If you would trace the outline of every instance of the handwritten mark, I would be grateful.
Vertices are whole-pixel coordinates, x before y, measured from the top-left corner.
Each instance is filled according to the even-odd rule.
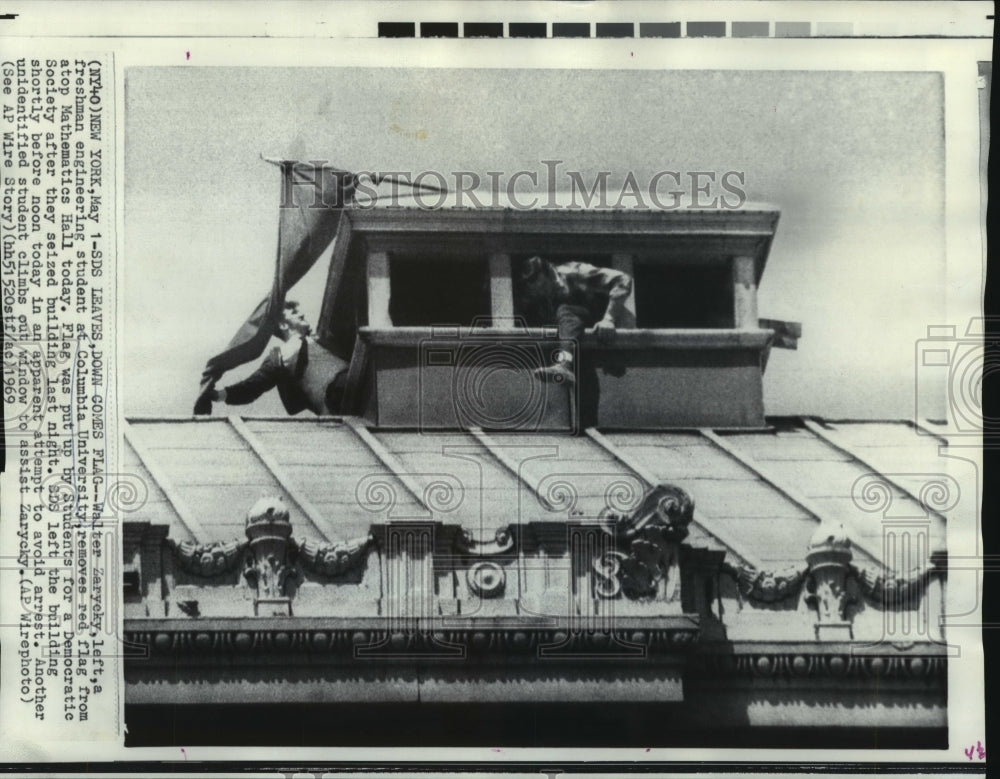
[[[981,760],[985,760],[986,752],[982,745],[981,740],[977,740],[976,744],[971,746],[967,749],[963,749],[964,753],[971,762],[974,756]]]
[[[190,51],[186,51],[186,60],[190,60]]]
[[[187,758],[186,752],[184,748],[180,748],[182,753],[184,755],[184,759],[186,762]]]

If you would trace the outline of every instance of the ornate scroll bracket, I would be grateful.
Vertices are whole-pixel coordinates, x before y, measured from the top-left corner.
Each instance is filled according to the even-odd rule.
[[[676,601],[680,596],[679,544],[688,534],[688,526],[693,518],[694,503],[688,493],[674,485],[661,484],[649,491],[635,510],[627,514],[608,514],[604,520],[604,530],[611,538],[615,548],[600,553],[592,563],[595,595],[605,600],[623,596],[631,600],[649,600]]]

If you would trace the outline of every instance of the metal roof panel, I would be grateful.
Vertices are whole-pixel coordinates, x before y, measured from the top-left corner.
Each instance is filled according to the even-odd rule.
[[[823,516],[843,521],[858,542],[870,549],[881,549],[882,517],[856,504],[851,491],[856,479],[872,471],[865,463],[803,426],[752,434],[714,434],[692,431],[592,434],[576,436],[536,433],[503,434],[459,433],[450,435],[370,431],[331,419],[217,421],[132,421],[133,432],[171,490],[161,489],[130,444],[126,445],[126,465],[149,484],[149,497],[136,518],[168,524],[175,540],[194,540],[169,499],[172,489],[204,530],[200,541],[240,539],[246,510],[263,494],[280,494],[286,499],[298,537],[348,538],[363,534],[371,523],[396,518],[427,518],[460,523],[480,538],[506,524],[531,521],[575,521],[595,519],[609,509],[627,511],[637,503],[651,482],[674,483],[691,493],[702,528],[693,524],[690,543],[718,545],[711,532],[751,560],[791,563],[802,561],[808,541]],[[829,427],[862,454],[903,470],[902,489],[911,488],[904,471],[937,456],[938,439],[920,436],[903,423],[836,423]],[[923,510],[919,503],[899,489],[893,490],[896,507],[915,516]],[[438,480],[458,486],[461,502],[449,506],[446,488],[432,496],[429,491]],[[929,522],[935,546],[944,547],[943,523],[935,514]],[[392,501],[376,490],[376,482],[391,487]],[[308,516],[319,516],[314,527]]]

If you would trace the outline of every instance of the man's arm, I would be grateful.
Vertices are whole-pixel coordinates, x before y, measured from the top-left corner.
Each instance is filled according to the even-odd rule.
[[[603,320],[613,325],[620,324],[625,308],[625,303],[632,290],[632,278],[624,272],[612,269],[600,268],[599,270],[601,281],[609,293],[609,302]]]
[[[275,348],[265,359],[257,370],[248,377],[221,390],[215,390],[213,400],[217,402],[224,402],[230,405],[245,405],[251,403],[263,394],[277,386],[283,366],[279,349]]]

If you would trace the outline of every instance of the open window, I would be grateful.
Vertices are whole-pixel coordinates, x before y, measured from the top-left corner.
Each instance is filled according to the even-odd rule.
[[[471,326],[475,319],[490,315],[490,287],[486,258],[466,257],[431,257],[391,256],[389,262],[390,291],[389,314],[393,327],[451,325]]]
[[[732,274],[728,265],[701,265],[636,260],[634,286],[637,327],[653,329],[710,328],[734,328],[734,302]]]
[[[540,279],[531,284],[526,284],[523,280],[528,260],[534,255],[525,254],[511,256],[511,263],[514,316],[523,318],[528,326],[551,326],[556,324],[555,307],[552,302],[553,292],[546,293],[544,280]],[[573,261],[589,264],[598,267],[612,267],[612,258],[608,255],[586,255],[578,252],[566,254],[547,252],[538,255],[554,266]]]

